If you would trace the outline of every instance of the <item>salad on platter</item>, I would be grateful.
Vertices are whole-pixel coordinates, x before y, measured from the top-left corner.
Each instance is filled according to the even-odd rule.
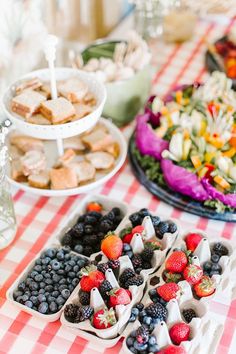
[[[204,84],[195,83],[191,85],[183,85],[176,88],[168,95],[163,100],[156,96],[150,97],[145,108],[145,112],[137,117],[137,123],[135,135],[135,155],[141,167],[145,172],[148,179],[163,187],[179,193],[201,203],[205,206],[216,210],[216,212],[235,211],[236,205],[236,93],[231,89],[232,81],[224,73],[214,72]]]

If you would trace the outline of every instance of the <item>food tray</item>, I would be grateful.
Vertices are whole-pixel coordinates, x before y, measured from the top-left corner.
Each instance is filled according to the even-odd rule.
[[[120,148],[120,153],[118,157],[115,162],[114,167],[110,171],[106,172],[96,172],[96,179],[93,181],[75,188],[60,190],[45,189],[35,188],[30,186],[26,183],[18,182],[10,178],[10,165],[9,168],[8,177],[11,184],[19,188],[31,193],[38,195],[44,196],[57,197],[75,195],[81,194],[97,188],[103,184],[111,178],[120,169],[124,162],[126,158],[127,152],[127,144],[123,135],[117,127],[105,118],[100,118],[100,122],[109,130],[111,134],[118,143]],[[56,142],[48,141],[47,144],[47,148],[48,152],[47,156],[49,156],[51,161],[54,161],[58,155],[56,144]],[[29,135],[29,133],[26,134]]]
[[[85,117],[69,123],[54,125],[38,125],[25,122],[22,118],[10,110],[10,102],[13,97],[13,94],[15,89],[15,85],[20,83],[22,80],[34,78],[36,77],[44,81],[50,81],[50,73],[49,69],[43,69],[31,72],[24,76],[9,87],[7,89],[3,97],[3,110],[7,117],[13,122],[15,127],[25,134],[37,138],[52,140],[59,138],[61,139],[81,134],[95,125],[100,117],[106,100],[106,90],[104,85],[98,81],[96,79],[93,74],[88,73],[74,69],[61,67],[55,69],[55,74],[56,80],[65,80],[71,77],[75,77],[80,79],[88,85],[90,91],[93,93],[97,100],[96,105],[93,111]]]

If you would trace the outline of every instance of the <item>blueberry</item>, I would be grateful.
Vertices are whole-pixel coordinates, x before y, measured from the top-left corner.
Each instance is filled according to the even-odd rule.
[[[151,352],[155,353],[159,352],[160,349],[158,345],[156,344],[152,345],[150,345],[149,348],[149,352]]]
[[[78,278],[74,278],[71,283],[73,287],[76,287],[79,282],[79,279]]]
[[[53,292],[54,288],[52,285],[49,285],[45,286],[45,292]]]
[[[73,273],[72,271],[68,273],[68,277],[72,279],[75,278],[76,275],[74,271]]]
[[[59,305],[63,305],[65,303],[65,299],[60,295],[56,298],[56,303]]]
[[[212,271],[209,273],[210,278],[211,277],[214,275],[219,275],[219,271],[210,270]]]
[[[58,274],[54,274],[52,277],[52,279],[54,283],[58,283],[61,279],[59,275]]]
[[[148,316],[145,316],[143,319],[143,323],[149,326],[151,324],[152,320],[152,318]]]
[[[83,259],[80,259],[77,263],[80,268],[80,269],[84,267],[86,263],[87,262]]]
[[[38,296],[38,292],[39,291],[35,290],[31,292],[31,295],[34,296]]]
[[[41,265],[42,263],[41,259],[39,258],[40,259],[36,259],[35,264],[37,265]]]
[[[160,318],[153,318],[152,321],[153,324],[158,324],[160,322]]]
[[[218,263],[220,259],[220,256],[217,254],[212,254],[211,259],[212,262],[214,263]]]
[[[140,311],[142,311],[144,307],[145,306],[141,303],[137,303],[135,307]]]
[[[65,272],[69,272],[73,269],[72,268],[68,263],[65,267]]]
[[[172,221],[168,221],[169,227],[168,228],[168,232],[173,234],[174,233],[177,231],[177,225],[173,222]]]
[[[133,251],[130,251],[126,252],[126,255],[131,259],[133,256]]]
[[[56,260],[55,260],[51,261],[51,263],[52,269],[56,270],[60,270],[61,266],[61,263]]]
[[[136,316],[132,314],[131,315],[129,319],[129,322],[135,322],[136,318]]]
[[[129,349],[132,353],[136,354],[139,352],[133,347],[129,347]]]
[[[65,273],[64,269],[60,269],[56,272],[60,275],[64,275]]]
[[[45,293],[45,289],[41,288],[40,290],[39,288],[38,294],[44,294]],[[32,293],[33,295],[33,292]]]
[[[152,336],[149,337],[149,339],[148,344],[150,345],[154,345],[158,342],[156,342],[156,337],[152,335]]]
[[[46,301],[46,296],[43,294],[39,294],[37,299],[39,299],[37,300],[41,303]]]
[[[78,244],[74,247],[74,251],[78,253],[81,253],[82,255],[83,251],[83,246],[81,244]]]
[[[153,329],[154,331],[155,326],[152,322],[149,326],[149,332],[152,333]]]
[[[50,295],[48,295],[47,297],[47,301],[50,302],[48,303],[55,302],[56,298]]]
[[[135,339],[134,344],[134,348],[139,351],[143,351],[147,349],[148,345],[147,343],[143,344],[142,343],[138,343]]]
[[[155,297],[157,294],[156,289],[150,289],[148,293],[150,297],[154,297],[153,296]]]
[[[123,251],[126,252],[131,250],[132,249],[130,245],[131,244],[124,243],[123,246]]]
[[[22,296],[18,296],[16,299],[16,301],[22,304],[23,304]]]
[[[133,346],[134,340],[134,338],[129,336],[126,341],[126,343],[128,347]]]
[[[56,254],[57,250],[54,248],[51,248],[47,249],[45,253],[47,257],[48,256],[50,258],[54,258]]]
[[[132,314],[136,316],[140,315],[139,314],[139,311],[137,307],[133,307],[131,311]]]
[[[42,264],[44,265],[48,265],[50,263],[51,259],[50,257],[46,257],[42,260]]]
[[[220,275],[222,272],[222,268],[220,264],[218,263],[213,263],[212,266],[211,271],[218,271]]]
[[[139,315],[141,318],[146,316],[146,311],[144,310],[142,310]]]
[[[45,283],[48,285],[52,285],[53,284],[53,280],[49,278],[47,278],[46,280],[45,278]]]
[[[61,294],[64,299],[68,299],[70,295],[70,291],[67,289],[63,289],[65,290],[62,290]]]
[[[30,277],[33,278],[38,274],[38,272],[34,270],[30,273]]]
[[[78,265],[76,265],[73,267],[73,271],[76,273],[78,273],[80,269]]]
[[[18,290],[15,290],[13,294],[13,298],[16,299],[18,297],[23,295],[23,292]]]
[[[23,282],[21,282],[18,286],[18,290],[23,291],[24,293],[26,286],[27,285]]]
[[[131,221],[133,227],[140,225],[142,222],[142,218],[139,213],[134,213],[129,216],[129,220]]]
[[[25,306],[29,307],[30,308],[34,307],[33,306],[33,305],[32,301],[29,300],[25,302]]]
[[[35,271],[40,272],[42,271],[42,266],[40,265],[36,265],[34,268]]]
[[[46,284],[45,282],[40,282],[39,285],[41,289],[45,288]]]
[[[65,256],[63,250],[60,250],[57,254],[57,256],[56,256],[59,261],[65,260],[64,259]]]
[[[136,331],[135,330],[131,332],[130,335],[131,337],[135,338],[136,336]]]
[[[64,284],[59,286],[59,291],[61,292],[65,289],[67,289],[67,285]]]
[[[22,301],[25,302],[29,299],[29,296],[25,294],[22,296]]]
[[[58,311],[58,307],[56,303],[57,302],[52,301],[54,302],[52,302],[49,304],[49,308],[52,313],[54,313]]]
[[[151,219],[154,227],[158,226],[160,222],[160,218],[157,216],[151,216]]]
[[[212,266],[212,262],[208,261],[207,261],[205,262],[204,262],[203,266],[203,270],[206,271],[210,271]]]
[[[39,288],[39,287],[38,283],[34,282],[32,282],[29,286],[30,289],[33,290],[38,290]]]
[[[54,297],[58,297],[60,293],[59,292],[59,291],[54,290],[51,295]]]
[[[75,286],[74,287],[71,283],[70,285],[69,283],[68,288],[70,291],[71,292],[74,290]]]
[[[37,306],[38,302],[38,298],[36,296],[32,296],[31,295],[30,300],[34,305],[36,304]]]
[[[35,281],[37,282],[41,282],[43,279],[43,275],[37,273],[34,278]]]
[[[43,314],[46,314],[48,311],[48,303],[46,302],[41,302],[39,306],[38,307],[38,311]]]
[[[60,285],[66,284],[67,282],[65,278],[62,278],[59,282]]]
[[[142,217],[144,218],[145,216],[149,216],[150,214],[149,210],[147,208],[143,208],[139,210],[138,214]]]
[[[50,275],[47,271],[44,275],[44,277],[45,279],[50,278],[52,277]]]

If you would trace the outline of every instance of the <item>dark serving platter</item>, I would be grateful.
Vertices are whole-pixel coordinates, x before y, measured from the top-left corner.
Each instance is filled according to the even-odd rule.
[[[128,154],[129,158],[133,172],[136,177],[143,186],[152,194],[165,202],[170,205],[186,212],[210,219],[225,221],[230,222],[236,222],[236,213],[231,212],[219,213],[212,209],[208,208],[204,206],[199,202],[189,199],[191,198],[186,197],[179,193],[175,192],[167,187],[164,189],[148,179],[136,158],[134,153],[135,147],[135,140],[133,134],[129,141]]]
[[[211,73],[215,71],[223,71],[221,67],[217,61],[212,53],[208,50],[207,49],[205,56],[205,63],[207,70]],[[216,43],[225,42],[227,38],[226,35],[215,42]],[[235,91],[236,89],[236,80],[234,79],[232,79],[232,87]]]

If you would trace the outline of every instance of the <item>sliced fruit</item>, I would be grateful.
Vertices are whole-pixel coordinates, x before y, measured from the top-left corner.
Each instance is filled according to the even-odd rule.
[[[183,274],[184,278],[189,284],[193,285],[198,283],[199,282],[203,275],[203,271],[201,267],[193,264],[189,264],[184,270]]]
[[[204,275],[201,279],[200,282],[194,285],[194,290],[197,296],[201,298],[202,297],[206,297],[212,295],[215,291],[215,282],[208,276]]]
[[[93,326],[98,329],[105,329],[111,327],[117,322],[116,319],[115,312],[113,308],[108,309],[110,310],[104,309],[102,309],[96,312],[93,317]]]
[[[177,297],[180,290],[180,289],[179,285],[173,282],[171,283],[167,283],[160,286],[156,289],[157,294],[163,299],[168,302],[169,301],[172,299]]]
[[[174,251],[167,259],[165,263],[165,267],[168,271],[176,273],[180,273],[184,270],[187,265],[188,261],[186,254],[182,251]]]
[[[115,234],[110,234],[102,240],[101,247],[102,252],[110,259],[118,259],[122,254],[123,247],[123,243],[119,236],[118,236]]]
[[[215,184],[216,182],[220,187],[224,189],[228,189],[230,188],[230,184],[221,176],[218,175],[214,177]]]
[[[103,209],[102,205],[99,203],[94,201],[89,203],[88,202],[86,209],[88,212],[92,211],[101,212]]]
[[[194,251],[198,245],[201,241],[202,239],[202,235],[201,235],[197,233],[190,233],[185,237],[185,241],[186,245],[188,251],[189,249],[191,252],[195,252]]]
[[[131,301],[131,299],[126,289],[120,288],[115,288],[111,290],[108,295],[110,295],[110,304],[113,308],[114,307],[117,305],[126,305],[130,303]]]
[[[80,284],[81,290],[85,291],[86,292],[90,292],[92,288],[96,287],[98,288],[105,279],[105,277],[103,273],[98,270],[97,269],[96,267],[92,265],[81,269],[80,273],[81,281],[80,279]]]
[[[171,328],[170,327],[169,334],[171,339],[174,344],[179,345],[182,341],[186,341],[189,340],[190,332],[190,326],[187,324],[183,322],[182,322],[174,324]]]

